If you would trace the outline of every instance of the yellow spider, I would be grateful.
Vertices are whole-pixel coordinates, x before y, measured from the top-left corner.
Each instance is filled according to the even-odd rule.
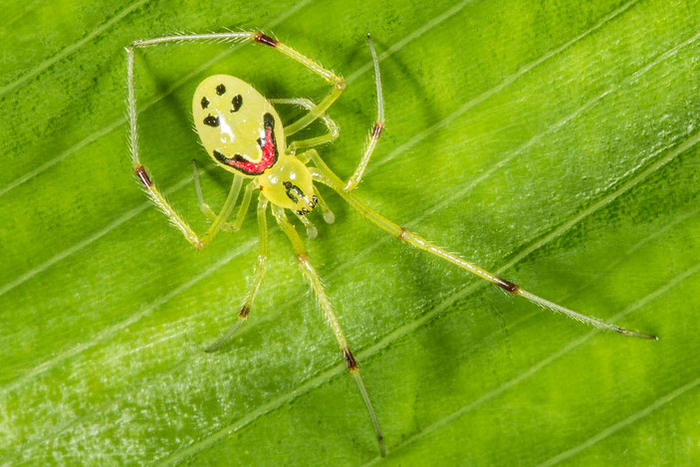
[[[346,362],[363,398],[376,433],[381,455],[385,457],[385,446],[379,422],[351,351],[319,277],[310,262],[305,245],[284,211],[289,210],[304,224],[309,238],[314,238],[318,232],[306,216],[319,205],[326,223],[333,223],[335,218],[313,183],[322,183],[336,192],[358,212],[381,229],[409,244],[445,260],[515,295],[589,325],[639,338],[656,339],[653,335],[632,331],[571,310],[542,298],[433,244],[377,213],[352,193],[360,182],[384,127],[384,110],[378,57],[368,34],[368,41],[374,67],[377,95],[377,118],[356,170],[347,181],[341,180],[324,162],[314,147],[333,141],[338,135],[337,125],[325,114],[347,86],[342,78],[288,46],[261,32],[230,32],[230,33],[170,36],[133,42],[127,47],[128,63],[128,111],[130,127],[130,151],[134,171],[150,198],[196,249],[203,250],[221,230],[238,231],[245,217],[254,192],[258,193],[257,214],[260,236],[259,254],[254,277],[235,325],[220,339],[205,350],[210,352],[219,348],[247,318],[265,273],[268,251],[267,209],[268,205],[278,225],[291,242],[303,274],[308,280],[331,328]],[[136,99],[134,92],[134,50],[161,44],[217,40],[255,42],[277,50],[317,74],[332,86],[331,91],[317,104],[307,99],[267,99],[246,82],[229,75],[209,76],[195,90],[192,106],[195,126],[204,147],[216,164],[233,174],[231,189],[218,215],[203,199],[197,168],[193,165],[195,187],[200,209],[212,222],[204,236],[199,236],[175,210],[156,187],[139,158]],[[284,127],[273,104],[299,106],[309,111],[303,117]],[[328,130],[327,134],[288,143],[286,139],[319,119]],[[235,220],[229,222],[244,181],[248,181]]]

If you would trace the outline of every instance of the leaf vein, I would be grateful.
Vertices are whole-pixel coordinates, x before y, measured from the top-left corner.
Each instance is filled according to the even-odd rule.
[[[130,13],[150,0],[140,0],[134,3],[120,11],[119,13],[103,24],[96,28],[86,36],[78,41],[65,48],[60,52],[52,57],[45,60],[32,70],[18,79],[0,88],[0,97],[6,94],[42,72],[54,64],[72,53],[125,17]]]

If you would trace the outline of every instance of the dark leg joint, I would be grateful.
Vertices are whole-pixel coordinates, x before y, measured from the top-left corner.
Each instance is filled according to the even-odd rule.
[[[495,282],[496,285],[511,293],[516,294],[521,287],[513,283],[503,279],[499,277],[497,277],[497,282]]]
[[[401,240],[405,240],[406,235],[408,234],[408,230],[402,227],[401,226],[401,231],[399,235],[397,237]]]
[[[142,165],[136,168],[135,169],[135,173],[143,184],[147,187],[149,188],[153,186],[153,184],[148,175],[145,168]]]
[[[349,370],[350,372],[354,372],[358,370],[358,366],[349,348],[345,348],[342,352]]]
[[[258,32],[254,38],[255,41],[259,43],[267,45],[272,47],[276,47],[278,43],[278,41],[271,37],[261,32]]]
[[[250,309],[249,306],[245,305],[244,305],[240,311],[239,314],[239,319],[243,320],[247,319]]]
[[[383,130],[384,126],[384,124],[380,122],[376,122],[373,128],[372,133],[372,138],[377,139],[379,138]]]
[[[300,263],[307,263],[308,261],[308,255],[305,253],[300,253],[302,254],[297,254],[297,261]]]

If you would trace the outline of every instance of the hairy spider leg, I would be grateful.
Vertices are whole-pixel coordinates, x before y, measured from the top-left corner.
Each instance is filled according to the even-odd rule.
[[[245,298],[244,303],[238,315],[237,322],[218,340],[213,344],[205,349],[206,352],[213,352],[217,350],[226,343],[242,324],[246,321],[264,277],[266,270],[268,255],[268,230],[266,214],[268,200],[263,196],[259,196],[257,210],[257,216],[259,231],[259,249],[257,261],[255,266],[254,277]],[[253,182],[247,186],[256,186]],[[250,193],[247,189],[245,193]]]
[[[359,185],[382,133],[385,124],[384,107],[379,60],[370,35],[368,33],[367,38],[374,70],[377,102],[377,117],[368,137],[367,142],[362,152],[362,156],[354,172],[345,184],[343,190],[352,191]],[[308,149],[331,142],[337,138],[339,133],[337,125],[325,112],[320,112],[318,106],[308,99],[302,98],[294,98],[292,99],[269,99],[274,104],[290,104],[299,106],[308,110],[310,115],[315,115],[324,123],[328,130],[327,134],[304,140],[293,141],[288,146],[289,152],[294,153],[300,149]],[[304,154],[297,156],[306,163],[308,159],[304,161]],[[286,132],[288,127],[284,127]]]
[[[360,183],[372,155],[377,145],[385,124],[384,113],[384,106],[380,72],[379,61],[374,45],[368,33],[367,37],[373,64],[375,76],[377,107],[377,117],[369,136],[368,140],[363,151],[363,155],[354,172],[345,184],[343,190],[347,192],[354,190]]]
[[[292,244],[298,262],[303,274],[309,282],[313,290],[317,300],[336,339],[345,360],[346,364],[356,383],[364,401],[376,434],[381,456],[385,458],[386,452],[383,437],[379,422],[360,374],[359,367],[349,347],[325,290],[317,273],[310,262],[306,248],[295,228],[288,220],[282,207],[272,205],[271,209],[281,230],[286,234]]]
[[[353,191],[360,183],[385,126],[384,106],[379,59],[369,33],[367,37],[373,64],[376,90],[377,108],[377,117],[371,130],[366,144],[362,152],[362,156],[354,172],[343,186],[343,191]],[[297,149],[310,149],[331,142],[337,138],[339,133],[337,125],[333,120],[324,113],[319,113],[318,106],[308,99],[302,98],[295,98],[291,99],[271,99],[272,104],[290,104],[299,106],[309,110],[309,114],[317,115],[327,127],[328,134],[304,140],[293,141],[288,146],[289,151],[294,154]],[[309,159],[303,154],[297,156],[306,163]]]
[[[134,61],[133,50],[130,46],[127,50],[128,112],[130,132],[130,152],[134,172],[147,194],[157,207],[168,217],[170,221],[197,250],[205,249],[225,224],[225,220],[229,217],[236,203],[243,179],[239,174],[234,175],[229,193],[219,214],[215,218],[204,235],[200,237],[190,226],[175,210],[148,175],[147,171],[140,159],[139,154],[137,117],[137,109],[134,88]]]
[[[362,152],[362,156],[354,172],[344,185],[343,189],[348,192],[354,190],[360,183],[382,133],[385,124],[384,107],[379,60],[370,35],[368,33],[367,38],[371,54],[375,80],[377,105],[377,117],[371,130],[366,144]],[[329,130],[327,134],[304,140],[292,141],[287,148],[292,153],[299,149],[308,149],[331,142],[338,137],[338,128],[334,121],[325,114],[325,109],[322,113],[319,108],[322,104],[316,105],[308,99],[299,98],[295,99],[270,99],[272,103],[299,105],[309,111],[309,115],[314,115],[321,120]],[[288,131],[288,127],[284,127],[288,134],[293,134]]]
[[[332,85],[332,89],[313,111],[305,115],[295,122],[285,127],[286,134],[291,135],[306,127],[322,115],[337,99],[346,87],[346,83],[340,76],[311,59],[298,52],[289,46],[259,31],[249,31],[245,32],[216,33],[208,34],[176,35],[136,41],[127,46],[127,51],[132,61],[133,49],[147,47],[161,44],[203,41],[214,41],[243,42],[252,41],[269,46],[289,57],[320,76]]]
[[[493,284],[514,295],[522,297],[538,305],[564,315],[575,320],[600,329],[612,331],[628,336],[646,339],[657,340],[657,336],[627,329],[604,321],[600,319],[582,314],[559,305],[536,295],[505,279],[437,246],[418,235],[395,223],[380,214],[368,206],[353,194],[345,191],[343,182],[325,163],[315,149],[311,149],[306,153],[317,168],[311,172],[314,180],[327,185],[336,192],[352,207],[365,218],[383,230],[412,246],[445,260]]]

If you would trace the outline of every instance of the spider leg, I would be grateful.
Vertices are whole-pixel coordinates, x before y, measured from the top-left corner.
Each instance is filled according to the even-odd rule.
[[[231,225],[232,230],[237,232],[241,228],[249,207],[253,192],[259,189],[258,185],[251,182],[246,187],[240,207],[235,220]]]
[[[216,217],[216,215],[212,209],[204,200],[200,182],[199,171],[196,164],[194,159],[192,161],[193,177],[197,199],[198,199],[198,205],[203,214],[212,222]],[[225,222],[221,229],[226,230],[228,222]]]
[[[321,195],[317,187],[314,187],[314,193],[318,201],[317,202],[321,209],[323,214],[323,218],[326,223],[331,224],[335,222],[335,216],[328,206],[324,199]]]
[[[166,36],[158,38],[134,41],[127,48],[127,53],[132,61],[134,48],[143,48],[162,44],[203,41],[218,41],[241,42],[254,41],[271,47],[294,60],[319,76],[332,85],[332,89],[313,110],[285,128],[285,133],[289,136],[304,128],[323,115],[327,110],[337,99],[347,86],[343,78],[287,45],[261,32],[249,31],[247,32],[238,32]]]
[[[371,157],[376,147],[384,127],[384,106],[379,61],[375,48],[369,34],[367,37],[372,59],[375,75],[377,102],[377,118],[370,133],[361,158],[353,174],[344,185],[344,191],[351,191],[358,186],[369,163]],[[328,128],[328,134],[313,138],[291,142],[288,147],[292,153],[299,149],[309,149],[332,141],[338,137],[338,127],[325,113],[318,116]],[[313,113],[317,112],[317,107],[311,100],[301,98],[299,99],[272,99],[271,103],[291,104],[303,107]]]
[[[375,149],[383,129],[385,121],[384,116],[384,107],[379,62],[376,51],[368,33],[367,37],[374,67],[377,99],[377,118],[375,124],[370,132],[368,140],[364,148],[362,157],[355,171],[345,184],[343,190],[347,192],[351,191],[357,187],[361,180],[372,155]]]
[[[307,232],[307,237],[311,240],[315,239],[318,234],[318,230],[314,224],[308,219],[306,215],[295,213],[296,217],[300,220],[305,227]]]
[[[290,153],[294,153],[299,149],[306,149],[332,142],[338,137],[339,133],[337,124],[329,117],[324,113],[318,117],[327,128],[329,133],[316,137],[303,140],[292,141],[287,147]],[[286,104],[299,106],[314,113],[317,107],[311,100],[304,98],[290,98],[288,99],[269,99],[272,104]]]
[[[221,230],[229,232],[235,232],[239,231],[249,207],[253,191],[258,187],[253,183],[249,183],[246,187],[238,213],[234,222],[222,222]],[[197,167],[196,162],[192,159],[193,171],[193,177],[199,208],[211,222],[215,222],[217,216],[209,205],[205,202],[202,191],[199,175],[199,171]]]
[[[319,277],[309,261],[308,254],[304,245],[294,226],[288,221],[283,208],[273,205],[272,211],[280,228],[287,236],[292,244],[302,272],[310,283],[318,302],[322,309],[327,321],[331,328],[346,362],[348,369],[354,378],[369,413],[370,418],[374,427],[381,455],[385,457],[385,447],[379,422],[360,374],[358,365],[350,350],[348,344]]]
[[[257,214],[260,242],[257,262],[255,268],[254,277],[246,296],[244,303],[239,313],[237,322],[218,340],[213,344],[205,349],[206,352],[214,352],[224,345],[234,334],[241,325],[245,322],[252,307],[257,293],[265,275],[268,255],[268,231],[266,213],[268,201],[264,196],[260,196],[258,201]]]
[[[345,191],[343,182],[325,163],[313,148],[306,153],[316,167],[311,172],[314,180],[325,184],[335,191],[359,213],[378,227],[410,245],[447,261],[497,286],[510,293],[524,298],[535,304],[583,323],[600,329],[612,331],[628,336],[646,339],[657,340],[656,336],[627,329],[604,321],[600,319],[582,314],[552,302],[536,295],[507,280],[441,248],[379,214],[354,195]]]
[[[218,233],[231,213],[236,203],[243,179],[240,175],[235,175],[228,195],[220,212],[215,218],[205,234],[201,237],[197,235],[187,222],[177,213],[149,176],[139,157],[137,114],[137,108],[134,90],[134,60],[133,51],[130,47],[127,51],[128,112],[130,135],[130,142],[129,146],[132,164],[134,172],[147,194],[160,210],[168,217],[170,221],[198,251],[204,249]]]

